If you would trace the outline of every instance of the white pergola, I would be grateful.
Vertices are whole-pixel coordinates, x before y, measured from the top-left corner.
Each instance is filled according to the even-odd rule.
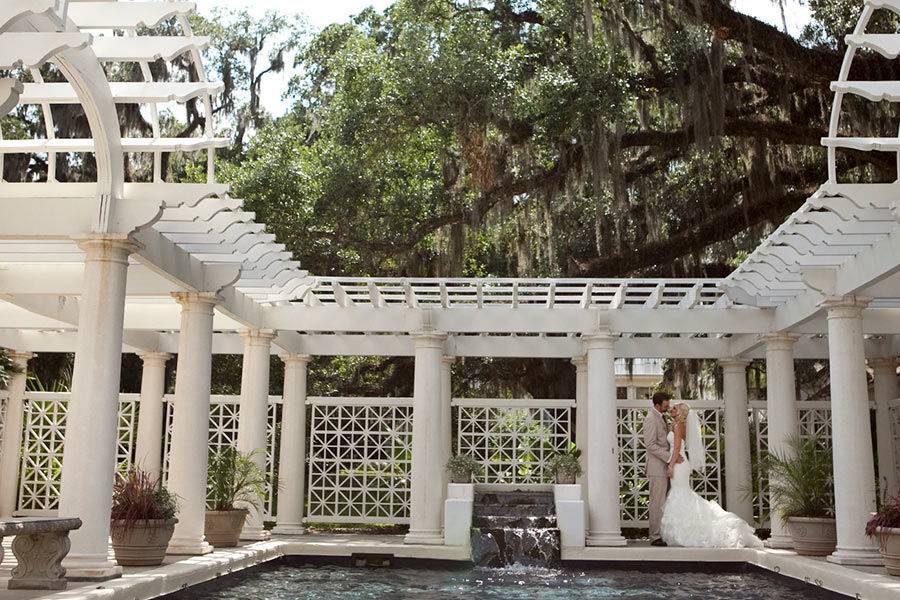
[[[873,564],[881,559],[862,527],[874,505],[875,485],[866,378],[867,359],[875,372],[878,422],[889,422],[887,402],[897,397],[896,358],[900,320],[899,184],[848,184],[836,182],[835,155],[840,148],[900,151],[898,138],[842,138],[841,107],[845,93],[873,100],[900,101],[900,82],[847,82],[854,54],[862,47],[895,58],[900,52],[900,35],[866,35],[866,25],[876,7],[900,11],[900,0],[867,0],[838,82],[828,147],[831,179],[725,279],[401,279],[310,276],[214,176],[213,154],[228,141],[214,137],[212,98],[222,85],[206,81],[200,55],[209,40],[192,34],[188,18],[192,2],[143,1],[7,0],[0,8],[0,69],[22,68],[31,81],[0,79],[0,106],[5,112],[20,104],[40,106],[46,129],[43,139],[0,139],[0,168],[6,154],[47,155],[48,181],[0,184],[0,342],[23,367],[33,352],[76,352],[73,391],[69,406],[60,513],[81,517],[85,525],[73,535],[67,570],[78,577],[106,578],[121,572],[106,556],[121,352],[136,352],[144,358],[143,399],[162,398],[165,360],[176,354],[178,363],[169,485],[182,505],[170,553],[201,554],[211,550],[203,538],[207,449],[203,436],[209,413],[211,354],[244,354],[238,447],[246,451],[265,447],[269,354],[280,354],[286,365],[283,463],[277,532],[302,532],[304,404],[309,355],[415,356],[410,543],[442,544],[443,462],[450,453],[448,387],[451,357],[569,357],[579,365],[578,413],[587,415],[579,442],[585,457],[590,545],[623,545],[618,510],[617,462],[614,359],[645,357],[719,359],[725,372],[728,508],[746,517],[752,509],[739,491],[750,478],[745,367],[753,357],[767,360],[769,448],[780,451],[797,428],[794,358],[830,358],[838,534],[834,563]],[[207,152],[206,184],[167,183],[161,179],[162,154],[174,152]],[[196,100],[207,120],[203,134],[183,139],[164,137],[161,114],[173,104]],[[58,139],[51,106],[79,103],[92,127],[89,139]],[[88,152],[97,159],[96,183],[55,182],[57,156]],[[141,402],[138,456],[158,457],[161,403]],[[122,138],[115,105],[139,104],[152,125],[152,138]],[[195,80],[153,81],[150,63],[185,58],[195,67]],[[15,419],[7,418],[0,460],[0,480],[17,475]],[[132,153],[152,154],[152,181],[125,182],[124,158]],[[108,82],[104,66],[138,62],[143,81]],[[897,486],[890,435],[878,433],[879,459],[893,489]],[[49,61],[69,83],[43,83],[38,68]],[[261,515],[253,514],[243,532],[248,539],[265,538]],[[140,32],[173,18],[177,35],[156,36]],[[10,416],[25,391],[23,375],[10,385]],[[773,518],[773,546],[790,543],[778,519]],[[0,515],[11,512],[8,493],[0,489]]]

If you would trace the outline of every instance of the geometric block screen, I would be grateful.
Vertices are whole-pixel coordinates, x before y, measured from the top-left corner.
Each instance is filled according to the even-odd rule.
[[[476,400],[454,400],[457,418],[456,453],[470,455],[482,465],[482,471],[474,477],[475,483],[500,484],[546,484],[554,481],[548,465],[555,455],[568,449],[573,438],[572,402],[568,401]]]
[[[70,393],[27,392],[23,404],[23,433],[17,511],[22,514],[45,514],[58,508],[67,405]],[[138,394],[121,394],[119,405],[116,454],[117,472],[126,473],[131,466],[137,425]]]
[[[306,520],[310,522],[378,523],[409,523],[412,428],[412,399],[310,398],[308,402],[310,417],[307,481],[308,509]]]
[[[239,416],[239,396],[213,395],[210,400],[208,447],[210,452],[217,452],[227,446],[236,447],[237,443]],[[276,515],[275,506],[277,496],[275,492],[278,438],[275,433],[281,429],[277,427],[281,407],[281,398],[270,397],[268,406],[267,423],[266,470],[270,484],[264,504],[264,517],[269,520]],[[168,478],[169,458],[174,412],[174,398],[168,394],[164,399],[165,415],[165,435],[163,447],[163,482]]]

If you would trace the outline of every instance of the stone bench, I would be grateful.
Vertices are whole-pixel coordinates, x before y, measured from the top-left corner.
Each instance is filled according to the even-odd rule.
[[[60,565],[70,548],[69,531],[80,528],[83,522],[78,518],[26,517],[22,518],[0,519],[0,544],[5,536],[14,536],[11,549],[17,560],[17,564],[12,571],[12,576],[8,583],[8,589],[33,590],[58,590],[66,588],[65,569]],[[0,545],[0,563],[3,557],[2,545]]]

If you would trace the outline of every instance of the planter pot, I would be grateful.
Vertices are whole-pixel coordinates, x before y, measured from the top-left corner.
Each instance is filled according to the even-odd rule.
[[[215,547],[233,547],[237,546],[240,533],[248,513],[247,509],[238,509],[229,511],[206,511],[205,518],[205,539]]]
[[[461,484],[467,484],[471,483],[472,479],[472,474],[457,474],[451,473],[450,478],[450,483]]]
[[[123,521],[112,520],[110,530],[112,544],[117,563],[122,566],[154,566],[162,564],[168,544],[172,536],[177,519],[157,520],[141,521],[127,526]]]
[[[564,472],[556,472],[555,478],[556,484],[565,485],[571,485],[576,483],[576,477],[574,473]]]
[[[889,575],[896,576],[900,576],[900,528],[877,528],[877,532],[881,554],[883,558],[885,567]]]
[[[831,519],[796,517],[789,517],[789,528],[795,550],[799,555],[808,556],[827,556],[835,551],[837,541],[835,520]]]

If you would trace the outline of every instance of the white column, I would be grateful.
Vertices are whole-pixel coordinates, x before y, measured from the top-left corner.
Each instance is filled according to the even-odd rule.
[[[64,563],[68,576],[100,580],[120,576],[121,568],[108,558],[108,544],[112,489],[116,460],[119,393],[126,281],[129,256],[137,247],[125,238],[93,237],[80,240],[78,245],[85,253],[82,294],[79,299],[78,333],[73,375],[72,393],[68,404],[59,511],[60,516],[81,518],[83,527],[70,533],[71,549]]]
[[[444,356],[441,360],[441,391],[442,401],[440,417],[441,427],[440,447],[442,451],[440,459],[440,465],[443,476],[443,499],[446,500],[446,487],[449,482],[449,472],[445,469],[452,453],[452,386],[451,369],[456,357]],[[441,506],[443,510],[443,501]]]
[[[136,466],[157,479],[161,474],[164,408],[163,399],[165,392],[165,373],[166,363],[173,355],[159,352],[139,353],[143,362],[135,458]]]
[[[571,361],[576,368],[576,389],[575,393],[576,401],[576,421],[575,444],[578,449],[582,451],[582,456],[581,460],[583,473],[578,482],[582,484],[586,481],[585,464],[586,456],[584,454],[587,442],[588,397],[587,392],[588,379],[587,370],[587,359],[584,355],[575,357]]]
[[[265,472],[266,466],[267,428],[269,389],[271,340],[276,336],[272,333],[249,329],[241,334],[244,339],[244,349],[237,443],[237,448],[240,452],[253,455],[253,462]],[[269,532],[264,529],[264,513],[248,503],[245,507],[249,510],[241,535],[241,539],[250,540],[263,540],[271,538]]]
[[[884,496],[892,497],[900,491],[900,484],[898,486],[897,467],[893,440],[892,421],[890,403],[900,396],[897,377],[897,362],[895,357],[872,359],[869,363],[873,370],[874,382],[874,398],[876,406],[876,429],[878,460],[878,471],[879,481],[882,486]]]
[[[796,394],[793,347],[797,337],[789,334],[774,334],[761,338],[765,343],[766,361],[768,450],[782,456],[790,456],[792,451],[788,441],[797,436],[799,432],[796,398]],[[773,548],[793,548],[793,542],[788,530],[782,523],[780,516],[772,509],[770,517],[771,535],[766,545]]]
[[[732,359],[718,361],[723,371],[723,380],[725,411],[725,498],[727,510],[737,515],[749,523],[753,523],[753,507],[749,492],[751,484],[751,456],[749,422],[749,412],[746,369],[751,361]]]
[[[875,478],[862,321],[862,311],[868,303],[853,296],[823,303],[827,313],[832,421],[832,432],[837,548],[828,558],[830,562],[852,565],[881,565],[882,561],[877,548],[877,540],[865,536],[865,525],[876,508]]]
[[[303,524],[303,514],[305,494],[307,373],[307,366],[311,358],[307,355],[291,354],[280,357],[285,365],[284,388],[282,408],[282,422],[279,462],[279,483],[277,523],[272,533],[288,535],[300,535],[306,533]]]
[[[6,518],[11,517],[16,509],[18,489],[18,482],[23,426],[24,396],[26,388],[27,362],[34,355],[29,352],[11,351],[9,355],[12,362],[18,372],[11,375],[8,387],[8,398],[6,404],[3,432],[0,448],[0,518]]]
[[[217,301],[214,294],[196,293],[172,294],[181,306],[181,329],[179,334],[172,436],[169,457],[168,489],[179,497],[179,514],[173,537],[169,544],[167,554],[198,555],[212,552],[212,546],[205,541],[204,532],[205,523],[211,369],[213,310]]]
[[[444,465],[439,464],[444,454],[440,444],[443,427],[441,420],[443,394],[442,389],[441,362],[446,333],[432,331],[421,331],[411,335],[415,345],[414,399],[413,414],[411,482],[410,529],[403,542],[410,544],[443,544],[441,516],[444,492],[441,488],[444,480]]]
[[[617,435],[616,387],[614,361],[614,344],[618,336],[606,331],[581,336],[586,350],[587,370],[587,441],[585,451],[589,529],[586,539],[586,546],[624,546],[626,542],[621,533],[619,495],[619,453]]]

